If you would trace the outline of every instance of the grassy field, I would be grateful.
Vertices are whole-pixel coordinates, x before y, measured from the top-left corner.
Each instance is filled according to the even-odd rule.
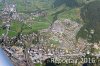
[[[66,5],[63,5],[58,8],[52,8],[52,5],[51,5],[53,2],[53,0],[51,1],[45,2],[41,0],[40,2],[40,0],[36,0],[35,2],[35,0],[31,0],[26,3],[25,0],[10,0],[10,2],[16,2],[17,6],[16,4],[17,8],[18,13],[19,12],[22,12],[26,10],[31,11],[31,12],[36,10],[39,9],[44,10],[47,12],[47,16],[45,17],[38,17],[34,19],[36,20],[32,22],[31,27],[29,27],[29,23],[27,21],[27,24],[23,24],[23,23],[17,21],[13,21],[11,24],[10,30],[8,34],[10,37],[17,35],[17,33],[21,31],[22,28],[22,33],[24,34],[28,34],[33,32],[37,32],[39,30],[44,29],[49,27],[53,20],[54,14],[52,17],[52,14],[64,9],[65,9],[65,11],[58,14],[56,15],[58,15],[58,19],[62,20],[63,19],[69,19],[77,21],[80,21],[80,8],[76,8],[70,9],[71,8],[64,6]],[[3,32],[4,34],[6,30],[4,30],[0,29],[0,34],[1,36]],[[2,20],[0,23],[1,24],[2,24]],[[1,3],[0,8],[2,5]],[[45,10],[46,8],[48,10]]]
[[[69,19],[75,21],[81,20],[80,19],[80,9],[79,8],[75,8],[73,9],[64,11],[63,13],[59,14],[59,19]]]
[[[11,24],[10,30],[8,35],[12,37],[13,36],[14,36],[19,32],[21,31],[21,27],[23,29],[22,32],[23,34],[27,34],[38,31],[39,30],[44,29],[49,27],[52,22],[53,18],[53,16],[49,15],[51,14],[47,15],[47,16],[43,18],[44,17],[40,18],[42,17],[39,18],[38,16],[35,20],[35,21],[32,22],[31,27],[29,27],[28,21],[27,24],[23,24],[22,22],[15,21],[14,20]],[[68,11],[65,11],[61,13],[58,15],[58,19],[66,19],[77,20],[81,19],[80,18],[79,14],[80,12],[78,8],[77,9],[73,9]],[[5,30],[0,30],[0,36],[4,31]]]
[[[0,29],[0,35],[1,37],[3,33],[4,34],[6,31],[6,30]]]

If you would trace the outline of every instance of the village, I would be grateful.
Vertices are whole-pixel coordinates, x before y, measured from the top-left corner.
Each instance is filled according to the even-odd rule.
[[[0,14],[0,19],[2,19],[2,23],[0,23],[0,29],[6,30],[1,34],[0,39],[1,48],[5,51],[7,56],[11,59],[12,63],[16,66],[30,66],[38,63],[43,64],[45,60],[49,59],[47,58],[52,58],[57,59],[55,60],[61,59],[65,60],[70,58],[73,59],[78,59],[87,55],[96,56],[94,57],[100,58],[100,47],[97,43],[91,44],[93,43],[88,43],[87,41],[82,39],[83,38],[78,39],[78,41],[76,40],[76,36],[78,32],[83,25],[69,19],[57,20],[54,21],[53,24],[48,27],[48,28],[40,30],[36,32],[30,32],[26,34],[22,33],[23,32],[22,28],[23,24],[28,25],[28,26],[31,31],[31,28],[34,21],[35,23],[35,18],[40,17],[46,17],[47,13],[47,12],[38,10],[31,13],[29,14],[31,15],[26,15],[26,14],[23,16],[24,13],[18,13],[16,9],[16,4],[9,4],[5,3],[5,5]],[[17,30],[16,31],[12,30],[11,26],[14,20],[19,21],[18,23],[21,24],[21,29]],[[17,33],[15,36],[11,37],[9,37],[9,32],[11,31]],[[91,48],[97,50],[91,53]],[[18,29],[18,26],[17,27]]]

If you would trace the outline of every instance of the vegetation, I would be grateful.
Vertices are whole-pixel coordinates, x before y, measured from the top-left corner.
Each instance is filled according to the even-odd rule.
[[[93,0],[83,0],[85,1],[81,0],[49,0],[51,1],[47,0],[29,0],[31,1],[25,0],[10,0],[6,2],[12,3],[16,3],[17,10],[18,12],[27,13],[27,12],[31,13],[37,10],[44,10],[46,13],[47,11],[47,13],[46,17],[37,17],[36,16],[35,21],[32,22],[31,27],[30,27],[28,23],[23,25],[23,23],[16,21],[18,22],[12,22],[11,26],[10,30],[11,28],[11,31],[9,31],[8,35],[11,37],[16,35],[20,30],[21,32],[21,28],[23,28],[22,33],[24,34],[28,34],[33,32],[37,32],[39,30],[43,29],[48,28],[51,24],[52,23],[57,19],[67,19],[65,18],[70,19],[76,21],[80,23],[81,22],[80,13],[80,9],[83,5],[84,6],[81,10],[81,16],[84,22],[88,23],[89,24],[85,24],[81,29],[78,34],[78,36],[81,36],[82,34],[83,38],[88,38],[87,36],[87,32],[84,32],[84,30],[86,27],[88,31],[89,30],[92,28],[96,29],[97,33],[95,34],[94,38],[96,37],[98,41],[99,39],[99,37],[97,37],[99,34],[99,28],[97,30],[97,26],[98,28],[99,26],[98,21],[100,20],[99,17],[99,12],[98,14],[99,10],[97,9],[98,7],[99,9],[99,5],[97,5],[98,4],[100,3],[97,1],[97,4],[96,3],[96,2],[92,2],[90,1],[95,1]],[[0,35],[6,31],[4,30],[0,29]],[[3,3],[2,4],[1,2],[0,7],[3,7]],[[86,11],[85,11],[87,7],[88,9],[87,13]],[[95,13],[92,13],[92,11],[94,11],[95,9]],[[89,2],[91,2],[92,3],[86,4]],[[1,22],[0,20],[0,24],[2,24]],[[96,27],[92,27],[95,25]],[[94,3],[94,5],[92,4]],[[97,7],[96,9],[95,7],[96,7]],[[26,16],[25,14],[24,16]],[[91,21],[91,25],[90,23]],[[84,14],[85,13],[85,16]],[[95,24],[94,23],[95,21]],[[89,36],[89,33],[88,34]],[[89,40],[90,42],[90,39]]]
[[[88,42],[96,43],[95,42],[99,43],[100,39],[100,27],[99,29],[100,21],[100,1],[93,1],[95,2],[91,2],[83,7],[81,10],[81,16],[83,20],[85,23],[84,25],[80,30],[78,34],[78,36],[84,38],[85,40],[86,38]]]
[[[63,19],[70,19],[76,21],[80,23],[81,22],[81,18],[82,18],[84,22],[84,26],[81,28],[76,37],[77,39],[81,37],[81,38],[85,39],[89,42],[95,43],[95,42],[99,43],[100,39],[100,27],[99,29],[100,21],[100,1],[94,0],[96,1],[92,0],[9,0],[9,3],[16,3],[17,10],[19,13],[23,13],[23,16],[26,18],[34,18],[31,22],[31,24],[29,24],[30,22],[26,20],[22,22],[18,21],[15,20],[11,22],[10,31],[8,32],[8,36],[11,37],[18,36],[19,33],[21,33],[25,35],[25,34],[29,34],[33,32],[38,32],[38,30],[41,30],[49,27],[55,20],[60,19],[60,20]],[[39,11],[37,10],[44,11],[48,14],[46,16],[42,17],[40,16],[36,17],[30,16],[31,14],[29,13],[34,13],[35,11]],[[26,57],[29,56],[27,52],[27,51],[30,46],[32,42],[35,43],[36,43],[36,39],[32,41],[28,40],[24,43],[25,45],[25,51]],[[50,44],[59,44],[59,43],[56,39],[52,39],[51,41],[50,39]],[[2,28],[0,28],[0,36],[2,36],[2,34],[7,33],[5,32],[7,31]],[[66,66],[66,64],[54,64],[52,63],[53,65],[50,65],[52,66],[54,65],[55,66]],[[3,3],[0,3],[0,7],[1,11],[4,5]],[[72,64],[67,64],[69,66],[76,66],[78,65]],[[34,66],[41,66],[39,65],[43,66],[41,64],[37,64]],[[2,20],[0,20],[0,25],[2,25]],[[97,51],[98,53],[98,50],[94,50]],[[28,15],[25,14],[28,13]],[[46,64],[49,65],[49,63]],[[80,9],[81,7],[81,11]],[[92,1],[94,2],[91,2]]]
[[[3,3],[0,3],[0,9],[1,11],[4,5]]]

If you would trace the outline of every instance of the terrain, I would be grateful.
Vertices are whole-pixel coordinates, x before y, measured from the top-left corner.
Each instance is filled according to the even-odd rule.
[[[46,59],[51,58],[57,59],[57,60],[61,57],[65,56],[69,58],[80,59],[80,57],[86,57],[84,58],[92,57],[96,57],[96,60],[99,60],[100,54],[100,47],[99,43],[100,39],[100,27],[99,29],[100,21],[100,1],[98,0],[53,0],[0,0],[0,42],[1,46],[6,52],[6,53],[12,61],[16,66],[21,66],[21,64],[29,66],[33,66],[33,65],[37,66],[42,65],[46,66],[46,62],[45,64]],[[81,61],[79,60],[78,64],[71,63],[73,64],[68,63],[69,66],[75,66],[82,65],[84,66],[84,64],[80,63]],[[63,66],[67,65],[62,63],[60,64],[53,64],[59,66]],[[43,64],[39,64],[40,60],[42,60]],[[95,65],[100,63],[95,63],[92,65],[97,66]],[[90,64],[86,64],[89,66],[91,66],[91,62]]]

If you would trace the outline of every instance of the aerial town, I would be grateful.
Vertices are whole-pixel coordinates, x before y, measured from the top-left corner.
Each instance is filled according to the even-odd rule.
[[[100,23],[98,23],[100,20],[100,12],[99,14],[100,9],[98,11],[95,9],[100,8],[100,2],[100,1],[95,0],[87,1],[83,1],[71,0],[73,1],[67,0],[61,0],[63,1],[57,0],[50,0],[52,1],[44,0],[36,0],[38,1],[33,0],[27,1],[29,0],[21,0],[23,1],[17,0],[0,0],[0,46],[0,54],[3,54],[1,53],[1,49],[2,49],[11,62],[13,66],[100,66],[100,31],[99,27]],[[72,5],[69,4],[71,3]],[[85,57],[85,61],[84,59]],[[1,63],[1,59],[0,61]],[[94,59],[94,63],[93,61]]]

